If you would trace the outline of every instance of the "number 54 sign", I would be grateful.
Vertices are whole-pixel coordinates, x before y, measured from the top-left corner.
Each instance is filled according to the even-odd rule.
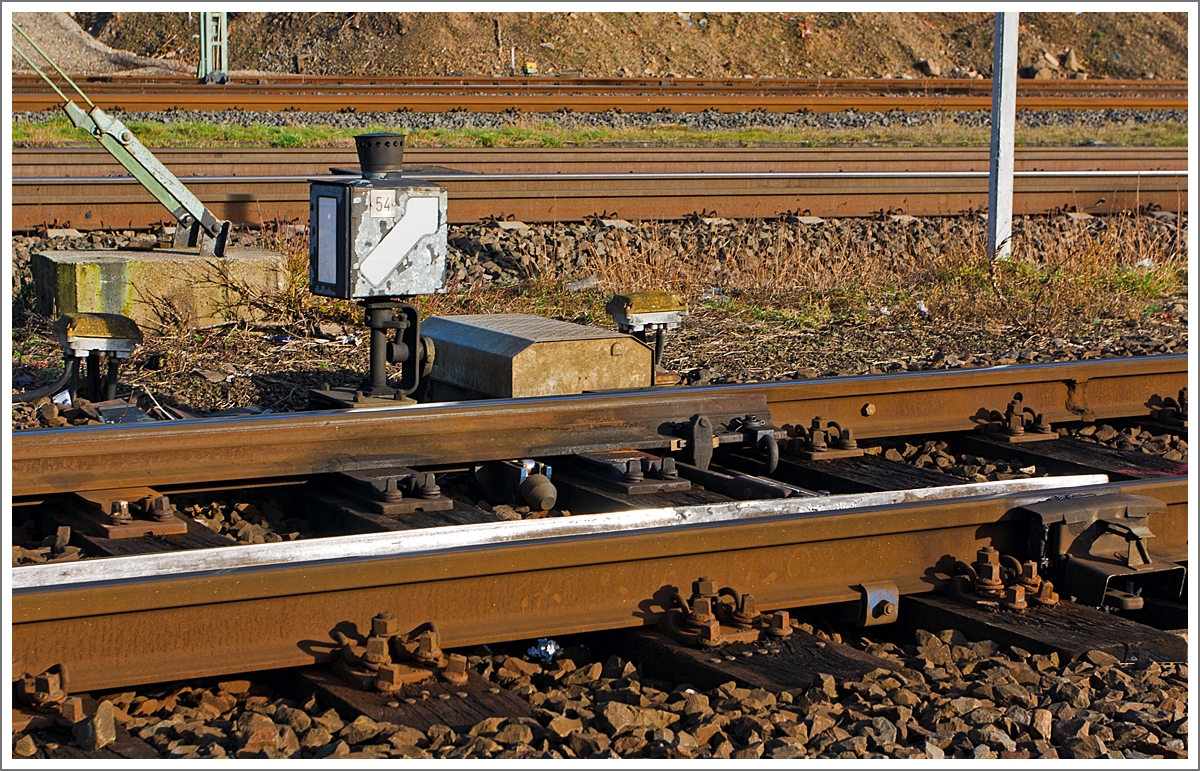
[[[395,189],[370,190],[369,203],[369,207],[371,216],[377,218],[393,218],[396,196]]]

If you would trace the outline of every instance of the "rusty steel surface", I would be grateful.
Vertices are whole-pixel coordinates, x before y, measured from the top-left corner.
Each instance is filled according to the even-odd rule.
[[[960,147],[891,148],[878,147],[728,148],[719,147],[589,148],[438,148],[407,147],[403,156],[407,167],[439,167],[483,174],[578,173],[626,173],[920,171],[987,171],[990,156],[986,148]],[[154,148],[155,156],[176,174],[214,176],[322,175],[332,167],[356,169],[360,160],[352,147],[320,148],[208,148],[204,149]],[[1018,147],[1015,151],[1015,171],[1090,171],[1187,170],[1187,149],[1175,147]],[[12,148],[13,177],[94,177],[127,174],[105,150],[86,147],[60,148]]]
[[[217,110],[222,109],[327,111],[351,107],[362,112],[406,109],[425,113],[464,109],[477,112],[499,112],[512,109],[529,112],[551,112],[564,109],[587,113],[615,109],[631,112],[670,111],[784,111],[989,110],[991,82],[946,79],[913,81],[891,80],[734,79],[472,78],[333,78],[273,76],[241,78],[222,86],[200,86],[187,78],[85,78],[81,84],[100,107],[130,110]],[[1018,84],[1017,109],[1187,109],[1186,82],[1177,81],[1053,81],[1048,83],[1026,80]],[[13,111],[49,110],[60,105],[56,95],[30,75],[13,74]]]
[[[677,220],[705,210],[727,218],[773,218],[784,212],[801,212],[820,217],[868,217],[887,212],[923,216],[946,216],[987,209],[987,173],[982,171],[951,172],[819,172],[655,174],[421,174],[421,178],[448,188],[448,217],[451,224],[477,223],[502,213],[527,223],[580,221],[604,211],[639,220]],[[149,228],[169,215],[140,184],[131,178],[29,177],[13,179],[10,187],[14,230],[33,230],[51,223],[83,229],[112,228]],[[1188,183],[1187,170],[1154,171],[1016,172],[1013,208],[1015,214],[1038,214],[1063,210],[1103,214],[1151,209],[1187,211]],[[307,221],[309,214],[309,179],[304,177],[184,177],[180,179],[217,217],[253,227],[271,219]]]
[[[676,527],[650,531],[505,544],[467,550],[221,572],[15,592],[12,603],[12,653],[28,672],[65,664],[74,691],[307,664],[328,659],[335,646],[331,631],[348,623],[364,631],[375,613],[393,611],[409,626],[436,621],[446,647],[650,624],[668,606],[670,594],[701,575],[754,594],[761,610],[857,600],[856,584],[892,580],[903,595],[930,591],[940,584],[933,567],[948,569],[954,558],[988,544],[1008,553],[1019,548],[1024,529],[1015,525],[1013,509],[1032,498],[1023,493],[945,501],[884,506],[815,516],[775,516],[752,521]],[[1187,479],[1177,478],[1094,486],[1088,491],[1149,495],[1167,503],[1167,511],[1148,522],[1163,556],[1186,555]]]
[[[1016,393],[1051,422],[1147,415],[1156,399],[1174,398],[1187,384],[1188,356],[1172,355],[963,370],[597,394],[333,412],[316,412],[204,421],[19,432],[12,436],[12,494],[16,498],[82,490],[290,477],[377,465],[434,465],[665,446],[659,426],[698,414],[731,414],[768,410],[775,425],[808,425],[814,416],[836,421],[862,438],[968,431],[978,426],[980,410],[1003,410]]]

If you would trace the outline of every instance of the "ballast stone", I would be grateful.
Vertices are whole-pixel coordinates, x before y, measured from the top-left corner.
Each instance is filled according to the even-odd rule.
[[[130,317],[140,326],[155,329],[177,326],[198,327],[247,317],[251,309],[248,301],[283,291],[286,280],[286,259],[280,252],[248,247],[231,247],[222,258],[180,250],[77,250],[45,251],[32,254],[31,265],[38,313],[51,317],[70,312],[110,313]]]

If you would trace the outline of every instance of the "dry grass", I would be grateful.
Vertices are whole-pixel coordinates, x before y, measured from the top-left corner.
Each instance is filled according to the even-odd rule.
[[[1154,299],[1186,288],[1186,243],[1142,217],[1108,217],[1099,233],[1061,218],[1028,218],[1017,222],[1012,260],[996,262],[985,255],[986,230],[982,221],[962,218],[934,220],[935,240],[926,227],[863,220],[842,229],[826,226],[800,237],[782,229],[762,230],[753,224],[714,238],[699,228],[679,238],[679,230],[656,225],[641,245],[618,244],[592,263],[607,286],[664,289],[681,293],[693,303],[717,300],[804,325],[881,308],[912,312],[921,307],[942,318],[983,325],[1003,324],[1035,331],[1051,328],[1071,317],[1139,316]]]
[[[545,254],[530,265],[534,278],[499,286],[486,282],[450,284],[445,293],[413,299],[422,315],[521,312],[591,323],[604,322],[603,302],[616,291],[663,289],[682,294],[690,304],[810,327],[835,318],[882,312],[904,314],[922,312],[972,325],[1009,326],[1040,333],[1080,318],[1140,317],[1160,298],[1186,290],[1186,244],[1175,229],[1133,214],[1075,223],[1061,216],[1019,218],[1015,225],[1013,259],[999,262],[985,257],[986,229],[981,219],[964,217],[921,220],[909,225],[882,220],[847,220],[812,229],[755,221],[737,223],[731,227],[648,222],[636,231],[607,231],[603,257],[589,240],[576,245],[590,258],[587,268],[565,273]],[[354,303],[315,297],[308,292],[307,236],[264,228],[255,245],[285,253],[291,275],[284,291],[266,296],[230,281],[231,305],[241,305],[241,316],[304,334],[329,321],[361,325],[361,310]],[[603,281],[600,287],[583,291],[567,290],[567,283],[591,272]]]

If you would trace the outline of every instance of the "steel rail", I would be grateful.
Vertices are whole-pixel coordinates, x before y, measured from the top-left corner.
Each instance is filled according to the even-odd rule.
[[[818,217],[866,217],[888,212],[924,216],[945,216],[986,209],[986,172],[952,172],[810,172],[664,174],[421,174],[422,178],[446,186],[449,197],[448,213],[451,224],[475,223],[503,213],[527,223],[581,221],[603,211],[616,211],[628,219],[678,220],[704,210],[729,218],[768,218],[799,210]],[[1186,211],[1188,172],[1181,170],[1064,172],[1024,171],[1016,173],[1014,214],[1038,214],[1066,209],[1099,214],[1155,208],[1167,211]],[[81,229],[149,227],[163,219],[160,205],[132,179],[117,177],[13,178],[11,192],[14,230],[33,230],[55,221]],[[307,220],[309,203],[308,177],[184,177],[180,178],[220,218],[251,227],[268,220]]]
[[[903,595],[931,591],[942,582],[933,570],[987,543],[1008,554],[1020,548],[1023,530],[1012,510],[1054,493],[1021,492],[950,500],[894,503],[834,512],[786,513],[581,536],[538,538],[363,559],[342,559],[195,574],[122,579],[87,584],[18,589],[12,599],[12,656],[23,670],[37,672],[63,664],[74,692],[307,664],[330,659],[336,650],[331,631],[349,624],[363,631],[377,612],[393,611],[410,627],[434,620],[447,647],[652,624],[669,604],[671,593],[703,574],[754,595],[761,610],[858,600],[857,583],[892,580]],[[1094,486],[1089,491],[1151,495],[1168,504],[1166,515],[1153,515],[1148,524],[1167,560],[1186,555],[1187,479],[1175,478]]]
[[[320,75],[277,72],[271,73],[232,73],[231,85],[327,87],[331,85],[395,87],[424,86],[475,87],[486,85],[520,88],[573,87],[600,86],[622,88],[654,88],[672,84],[693,84],[704,87],[722,87],[743,90],[761,88],[810,88],[827,92],[865,89],[877,92],[968,92],[991,93],[990,80],[957,78],[886,79],[878,78],[765,77],[749,78],[732,76],[695,78],[538,75],[534,76],[462,75],[383,76],[379,75]],[[1083,90],[1118,91],[1187,91],[1187,80],[1102,79],[1023,79],[1019,81],[1021,89],[1070,92]],[[186,86],[197,86],[195,78],[187,75],[102,73],[75,76],[78,82],[119,87],[166,84]],[[33,85],[43,82],[35,75],[27,72],[13,72],[13,87]]]
[[[988,155],[986,148],[787,147],[741,148],[710,147],[546,148],[414,148],[405,149],[406,166],[436,166],[474,173],[724,172],[851,171],[966,171],[987,169]],[[326,173],[331,166],[350,168],[358,165],[357,152],[347,147],[279,149],[257,148],[155,149],[156,156],[180,175],[237,176],[276,174],[314,175]],[[1168,147],[1025,147],[1016,149],[1017,171],[1147,170],[1187,168],[1187,149]],[[14,177],[109,176],[121,170],[106,153],[87,148],[16,148],[12,151]]]
[[[242,79],[219,88],[198,85],[185,79],[156,78],[145,80],[98,78],[86,82],[101,105],[129,110],[182,109],[294,109],[310,111],[344,108],[433,112],[461,109],[480,112],[494,112],[514,109],[539,113],[567,109],[586,112],[619,109],[630,111],[718,111],[873,110],[987,109],[990,103],[990,81],[918,81],[857,79],[846,81],[793,79],[678,79],[420,78],[294,78],[274,77]],[[1186,84],[1175,81],[1148,84],[1142,81],[1023,81],[1018,88],[1018,109],[1186,109]],[[57,105],[47,90],[24,76],[13,75],[13,110],[43,110]]]
[[[1155,399],[1175,398],[1187,384],[1188,356],[1172,355],[963,370],[600,394],[247,417],[234,420],[185,421],[133,427],[115,426],[20,432],[12,436],[12,495],[17,499],[60,492],[305,476],[337,470],[396,464],[415,466],[572,454],[589,450],[664,447],[663,424],[687,419],[698,413],[714,415],[768,410],[776,425],[808,425],[815,416],[836,421],[862,438],[973,430],[980,410],[1003,410],[1016,393],[1052,422],[1147,415]]]
[[[574,173],[827,172],[882,171],[985,171],[990,158],[986,148],[955,147],[901,148],[872,147],[700,148],[658,147],[620,148],[414,148],[405,149],[405,162],[410,167],[439,167],[480,174]],[[355,150],[349,147],[281,149],[257,148],[154,149],[156,156],[177,175],[202,176],[318,175],[328,173],[330,167],[356,168],[359,162]],[[1122,171],[1187,169],[1187,148],[1163,147],[1024,147],[1016,149],[1016,171]],[[125,173],[106,152],[89,148],[17,148],[12,150],[13,177],[99,177]]]
[[[761,91],[804,91],[814,93],[930,93],[991,95],[991,81],[987,79],[937,78],[908,79],[854,78],[751,78],[729,77],[718,78],[509,76],[379,76],[310,75],[285,73],[256,74],[232,73],[233,80],[221,87],[230,88],[389,88],[434,88],[538,90],[604,89],[621,91],[698,88],[746,93]],[[1019,90],[1034,93],[1168,93],[1183,94],[1187,92],[1187,80],[1139,80],[1135,79],[1051,80],[1024,79],[1019,82]],[[94,87],[129,90],[168,87],[197,88],[196,79],[181,75],[96,74],[76,76],[77,81]],[[33,73],[15,72],[11,80],[14,90],[44,85]],[[213,89],[213,85],[200,85],[204,89]]]

